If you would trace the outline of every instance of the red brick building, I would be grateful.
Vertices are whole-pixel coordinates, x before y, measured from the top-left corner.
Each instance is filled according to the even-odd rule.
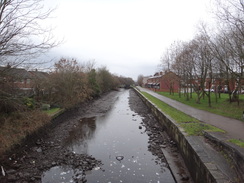
[[[28,92],[30,89],[31,91],[31,79],[32,77],[30,73],[24,69],[18,68],[12,68],[9,66],[5,67],[0,67],[0,77],[1,79],[0,84],[2,89],[12,93],[18,94],[21,89],[22,94],[23,93]]]
[[[0,67],[0,86],[2,90],[12,94],[19,95],[29,95],[33,94],[34,90],[36,86],[36,79],[41,79],[46,78],[49,76],[48,73],[36,71],[32,71],[28,72],[27,70],[20,68],[12,68],[9,66],[5,67]]]
[[[163,72],[156,73],[154,76],[148,78],[147,82],[145,86],[146,87],[155,91],[173,92],[178,92],[179,88],[179,78],[175,73],[170,71],[167,71],[163,73]]]
[[[155,76],[148,77],[146,82],[145,87],[150,89],[154,91],[175,92],[179,92],[180,86],[179,87],[180,82],[181,82],[181,91],[186,91],[187,88],[188,90],[189,91],[194,92],[195,90],[194,89],[209,91],[214,92],[219,92],[224,93],[233,92],[236,88],[237,90],[237,79],[231,78],[227,81],[224,76],[219,75],[221,74],[216,74],[212,75],[213,79],[207,78],[205,80],[202,86],[201,85],[201,79],[197,77],[194,77],[194,79],[188,80],[186,84],[185,82],[180,80],[180,77],[175,74],[175,73],[171,71],[167,71],[165,72],[160,72],[153,75]],[[242,79],[241,92],[242,93],[244,93],[244,79]]]

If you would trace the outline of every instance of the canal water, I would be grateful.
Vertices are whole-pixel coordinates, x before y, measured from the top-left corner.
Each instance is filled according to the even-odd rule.
[[[140,183],[144,182],[149,183],[171,183],[175,182],[173,177],[165,162],[157,161],[157,157],[153,155],[148,149],[149,145],[148,143],[149,137],[142,123],[143,117],[131,110],[129,104],[129,90],[124,90],[119,93],[118,101],[117,99],[110,110],[105,115],[88,118],[79,119],[79,125],[70,132],[70,136],[66,139],[65,144],[67,148],[78,154],[86,154],[91,155],[95,158],[101,160],[103,165],[95,168],[91,171],[85,172],[87,183],[93,183],[99,182],[104,183],[117,183],[121,182],[130,183]],[[70,167],[66,167],[56,166],[43,173],[42,178],[42,183],[74,182],[74,175],[80,173]]]

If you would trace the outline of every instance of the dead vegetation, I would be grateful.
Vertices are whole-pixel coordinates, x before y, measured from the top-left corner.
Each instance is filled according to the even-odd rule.
[[[16,112],[10,116],[11,115],[1,115],[0,118],[1,123],[0,134],[0,154],[4,153],[5,152],[10,149],[13,145],[18,144],[24,139],[27,135],[32,133],[42,126],[50,122],[51,120],[49,116],[39,110],[31,110],[33,111],[17,112]]]

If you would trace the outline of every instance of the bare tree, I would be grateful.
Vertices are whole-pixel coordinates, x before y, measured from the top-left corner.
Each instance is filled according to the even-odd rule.
[[[41,23],[49,18],[50,15],[53,10],[45,9],[43,5],[43,0],[0,0],[0,61],[1,59],[0,65],[7,65],[8,62],[12,66],[17,66],[32,62],[30,60],[30,59],[43,53],[47,51],[57,45],[53,38],[54,38],[51,33],[52,28],[48,27],[42,27]]]
[[[139,86],[143,86],[143,80],[144,76],[140,74],[137,78],[137,83]]]
[[[179,56],[180,56],[184,64],[183,65],[184,74],[185,84],[186,82],[185,86],[186,90],[185,89],[185,94],[188,100],[193,97],[192,96],[193,89],[196,91],[195,83],[193,82],[194,76],[193,70],[195,62],[195,52],[194,43],[193,45],[191,40],[189,43],[184,43],[182,49],[182,51]]]
[[[191,97],[192,99],[193,85],[195,83],[192,83],[193,77],[193,67],[194,63],[191,63],[194,61],[193,54],[193,50],[191,47],[190,43],[185,42],[183,43],[177,44],[174,50],[174,63],[172,64],[172,68],[177,74],[181,79],[179,80],[180,92],[182,92],[181,89],[182,91],[181,87],[183,87],[184,97],[185,95],[188,101]]]
[[[181,92],[182,80],[178,78],[180,77],[182,78],[183,78],[184,72],[182,69],[184,68],[182,58],[178,56],[181,53],[184,43],[180,42],[177,41],[170,45],[170,46],[161,57],[161,65],[162,69],[165,73],[169,73],[169,71],[171,71],[175,73],[178,77],[174,76],[176,75],[169,74],[165,77],[164,75],[164,80],[167,80],[167,82],[165,83],[168,87],[170,91],[170,94],[174,94],[173,86],[177,83],[177,84],[179,87],[178,91],[179,93],[180,98],[181,96]]]
[[[215,12],[216,18],[217,16],[219,30],[218,35],[218,39],[213,42],[215,46],[215,51],[217,54],[218,58],[226,68],[229,73],[227,76],[231,76],[231,78],[236,80],[237,85],[232,94],[230,92],[230,100],[237,100],[239,105],[239,98],[237,91],[241,89],[243,80],[243,76],[244,56],[244,48],[243,50],[244,42],[244,4],[243,0],[216,0],[218,7]],[[224,58],[218,53],[220,53],[219,49],[224,49],[224,53],[225,51],[229,56]],[[221,43],[222,48],[217,43],[215,42]]]
[[[196,36],[191,42],[181,44],[181,45],[176,53],[175,51],[176,56],[173,64],[172,67],[181,78],[181,82],[184,86],[184,94],[188,101],[192,96],[193,89],[197,94],[197,98],[196,102],[200,104],[200,99],[204,96],[204,92],[206,80],[207,76],[212,74],[209,71],[211,67],[211,63],[212,59],[208,46],[208,38],[203,35],[198,35],[200,36]],[[209,98],[209,105],[211,105],[211,102]],[[210,94],[207,95],[210,96]]]
[[[92,91],[91,90],[88,86],[87,76],[84,72],[84,68],[79,65],[77,61],[73,59],[71,60],[63,58],[56,63],[55,64],[55,70],[54,72],[50,74],[50,78],[47,84],[46,88],[49,87],[50,92],[49,92],[51,96],[50,97],[51,101],[50,102],[61,105],[63,107],[68,108],[72,107],[77,104],[78,104],[88,98],[89,98]]]
[[[170,49],[167,49],[161,59],[161,65],[168,69],[172,69],[181,78],[179,86],[184,86],[184,94],[189,100],[189,87],[194,89],[197,94],[197,103],[200,103],[200,99],[204,98],[204,95],[208,97],[209,107],[211,104],[210,89],[214,87],[215,91],[216,101],[217,103],[217,91],[220,98],[221,85],[227,85],[229,94],[230,101],[237,101],[239,105],[239,94],[244,85],[243,71],[244,65],[244,4],[243,0],[215,0],[216,6],[215,14],[217,19],[217,25],[214,30],[209,31],[204,23],[200,23],[199,35],[198,33],[194,39],[186,43],[176,44],[171,45]],[[203,90],[207,88],[208,92]]]

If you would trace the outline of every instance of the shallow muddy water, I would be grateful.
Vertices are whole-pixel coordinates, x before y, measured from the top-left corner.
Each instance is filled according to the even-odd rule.
[[[73,167],[65,166],[55,166],[42,174],[42,183],[75,182],[82,177],[83,182],[93,183],[97,182],[108,183],[128,182],[139,183],[143,182],[164,183],[171,183],[175,182],[173,177],[165,162],[161,161],[148,150],[149,144],[149,137],[142,122],[143,122],[143,117],[131,110],[129,103],[129,90],[125,90],[120,92],[118,99],[111,108],[105,115],[88,118],[80,118],[78,125],[69,133],[70,135],[64,140],[65,147],[76,154],[86,154],[91,155],[102,162],[102,165],[95,168],[91,171],[87,172],[83,172]]]

